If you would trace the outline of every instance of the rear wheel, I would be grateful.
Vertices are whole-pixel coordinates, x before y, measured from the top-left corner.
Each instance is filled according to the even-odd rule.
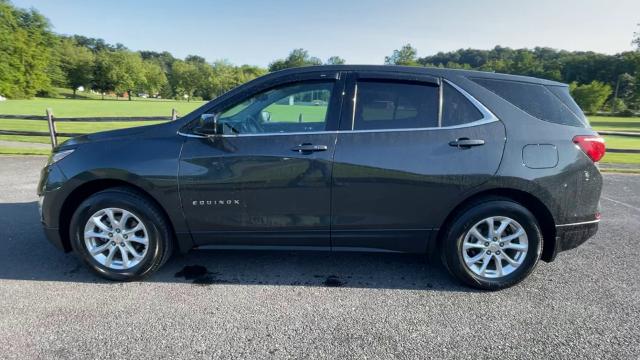
[[[541,255],[542,243],[541,231],[533,214],[521,205],[512,201],[499,199],[481,202],[468,208],[459,215],[446,230],[442,250],[444,263],[453,276],[468,285],[481,289],[496,290],[512,286],[527,277],[534,269]]]
[[[126,281],[140,279],[153,273],[170,257],[172,246],[172,236],[164,216],[157,206],[142,195],[127,188],[112,188],[92,195],[81,204],[73,215],[70,226],[72,245],[75,251],[90,268],[99,275],[112,280]]]

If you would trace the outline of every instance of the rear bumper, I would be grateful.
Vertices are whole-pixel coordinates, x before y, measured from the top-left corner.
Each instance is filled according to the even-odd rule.
[[[594,235],[595,235],[598,229],[599,220],[572,224],[556,225],[556,239],[554,251],[549,261],[553,261],[558,253],[576,248],[585,242]]]

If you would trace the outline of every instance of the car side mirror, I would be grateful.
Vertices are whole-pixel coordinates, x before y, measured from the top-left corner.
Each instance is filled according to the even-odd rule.
[[[211,136],[223,133],[222,123],[219,122],[219,114],[202,114],[199,121],[197,125],[193,130],[195,134],[207,136]]]
[[[264,111],[264,109],[261,113],[261,118],[263,122],[270,122],[271,120],[271,113],[268,111]]]

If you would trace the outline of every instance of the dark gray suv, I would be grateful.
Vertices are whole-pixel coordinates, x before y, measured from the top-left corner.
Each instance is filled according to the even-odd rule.
[[[489,73],[429,68],[381,66],[319,66],[274,72],[234,89],[175,122],[92,134],[69,140],[56,148],[43,172],[39,188],[44,228],[50,240],[64,251],[75,251],[94,272],[113,280],[133,280],[152,274],[170,257],[174,248],[184,253],[192,249],[266,249],[405,252],[438,255],[457,280],[481,289],[499,289],[513,285],[529,275],[539,260],[552,261],[559,252],[576,247],[596,232],[600,216],[598,204],[603,180],[595,163],[605,154],[604,141],[590,126],[564,84],[535,78]]]

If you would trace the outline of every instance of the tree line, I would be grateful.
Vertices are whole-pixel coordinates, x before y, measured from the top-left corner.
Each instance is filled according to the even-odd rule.
[[[121,44],[108,44],[104,40],[85,37],[80,35],[66,36],[53,33],[49,21],[34,9],[25,10],[15,7],[7,0],[0,0],[0,94],[9,98],[27,98],[52,95],[58,87],[73,89],[74,96],[78,88],[92,89],[102,94],[109,93],[129,96],[142,93],[163,98],[211,99],[245,82],[271,71],[292,67],[323,64],[322,60],[311,56],[303,49],[295,49],[285,58],[274,61],[268,68],[249,65],[237,66],[225,60],[219,60],[209,63],[202,57],[192,54],[183,59],[178,59],[168,52],[140,51],[131,51]],[[345,60],[333,55],[325,64],[343,64]]]
[[[142,93],[163,98],[190,99],[211,99],[245,82],[269,72],[293,67],[328,64],[344,64],[345,60],[335,55],[325,61],[310,55],[305,49],[294,49],[284,58],[271,62],[267,68],[249,65],[235,65],[223,59],[210,63],[200,56],[190,55],[183,59],[176,58],[170,52],[132,51],[121,44],[109,44],[102,40],[77,35],[66,36],[53,33],[49,21],[34,9],[26,10],[15,7],[7,0],[0,0],[0,94],[9,98],[26,98],[52,95],[58,87],[70,88],[75,92],[80,86],[103,94],[132,95]],[[462,49],[419,58],[417,49],[408,44],[386,56],[383,63],[391,65],[429,66],[487,71],[533,76],[571,84],[572,94],[585,111],[592,112],[603,110],[621,112],[640,109],[640,33],[634,33],[633,43],[638,50],[611,55],[590,52],[557,50],[549,48],[519,49],[497,46],[491,50]]]
[[[630,109],[638,110],[640,106],[640,32],[636,32],[632,42],[637,47],[636,51],[630,51],[612,55],[581,51],[566,51],[543,47],[537,47],[533,49],[513,49],[506,47],[497,46],[490,50],[465,49],[449,52],[440,52],[434,55],[419,57],[417,49],[408,44],[397,50],[385,58],[385,64],[416,66],[432,66],[445,68],[477,70],[538,77],[570,84],[572,95],[586,112],[595,112],[601,110],[628,113]]]

